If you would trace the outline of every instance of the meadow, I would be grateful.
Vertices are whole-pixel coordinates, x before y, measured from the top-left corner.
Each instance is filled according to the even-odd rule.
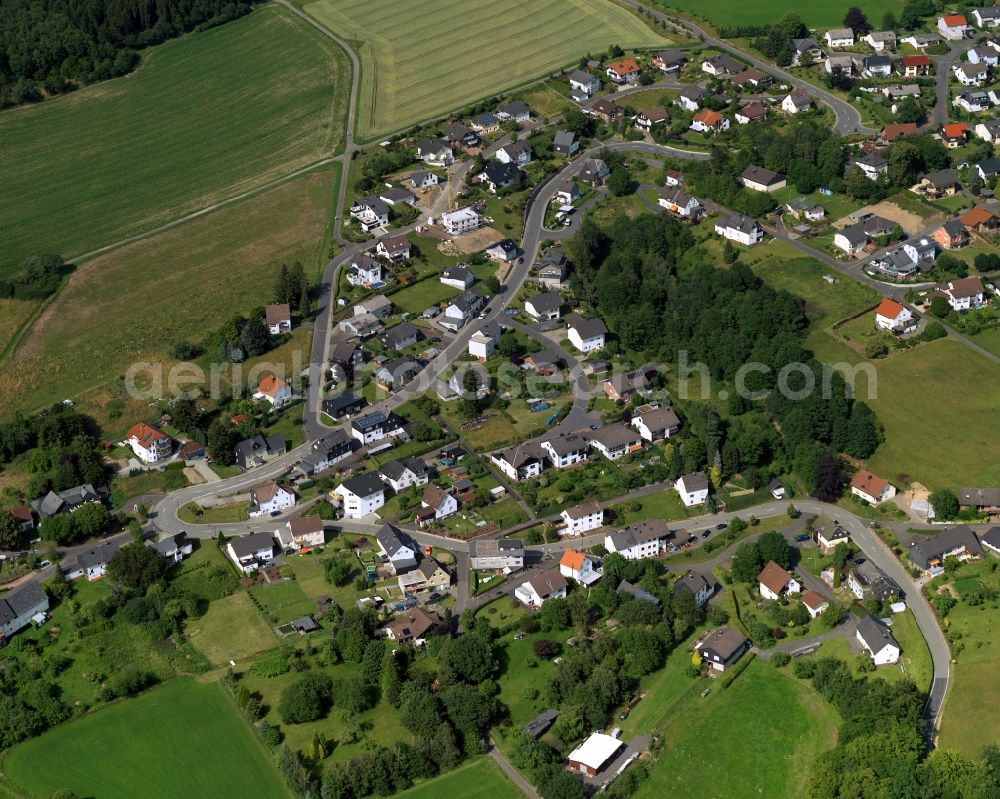
[[[202,684],[189,680],[176,680],[133,699],[122,701],[93,714],[68,723],[12,749],[3,763],[7,777],[17,786],[33,796],[45,797],[60,789],[69,789],[79,796],[98,796],[102,799],[129,799],[140,795],[149,799],[182,799],[191,795],[238,799],[247,796],[289,797],[289,793],[266,753],[219,684]]]
[[[659,0],[655,5],[706,20],[715,26],[733,26],[758,25],[777,21],[785,13],[793,11],[799,14],[807,26],[820,28],[841,27],[845,13],[854,3],[850,0],[837,0],[827,3],[801,3],[790,0],[762,0],[752,3],[735,3],[730,0]],[[874,26],[887,11],[891,11],[898,17],[903,5],[898,0],[872,0],[864,5],[864,11]]]
[[[469,762],[450,772],[422,783],[397,795],[401,799],[437,799],[443,796],[460,796],[464,799],[517,799],[523,795],[506,777],[495,762],[488,758],[482,758]]]
[[[66,286],[36,321],[19,348],[6,358],[0,371],[0,398],[6,411],[29,410],[69,397],[88,396],[81,406],[103,423],[109,421],[101,406],[128,401],[116,380],[133,362],[144,361],[173,365],[169,354],[173,343],[183,339],[201,343],[223,320],[269,302],[279,263],[298,260],[315,271],[323,242],[334,172],[326,167],[283,184],[267,192],[142,241],[127,245],[90,261],[74,273]],[[123,409],[121,425],[131,412],[148,413],[144,402]],[[281,353],[271,353],[264,357],[274,361]],[[295,331],[300,338],[310,330]],[[302,339],[308,350],[308,336]]]
[[[365,141],[443,115],[479,99],[511,89],[575,62],[588,51],[603,52],[614,42],[623,48],[660,45],[664,40],[633,15],[604,0],[570,0],[564,4],[546,0],[500,0],[474,12],[458,0],[394,0],[375,4],[360,0],[318,0],[303,7],[316,20],[352,42],[362,65],[356,136]]]
[[[148,52],[141,67],[128,77],[107,81],[35,106],[26,106],[0,114],[0,141],[4,141],[4,157],[0,164],[0,227],[5,233],[0,259],[0,275],[29,254],[55,251],[69,258],[137,234],[290,173],[335,152],[344,143],[344,107],[351,82],[346,53],[307,23],[280,7],[263,8],[229,24],[171,41]]]

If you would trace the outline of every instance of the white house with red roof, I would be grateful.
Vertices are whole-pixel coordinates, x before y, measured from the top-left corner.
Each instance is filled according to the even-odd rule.
[[[128,432],[126,438],[130,446],[138,458],[145,463],[155,463],[170,457],[172,450],[173,441],[168,435],[145,423],[139,423],[132,426]]]
[[[290,385],[285,380],[274,375],[269,375],[261,380],[254,398],[260,400],[267,400],[273,407],[280,407],[292,400],[293,393]]]
[[[640,75],[640,69],[637,63],[633,59],[627,58],[615,61],[607,65],[606,72],[609,79],[616,84],[631,83],[637,81]]]
[[[250,517],[257,517],[280,511],[294,506],[296,499],[296,493],[279,485],[273,480],[269,480],[251,489],[250,494],[251,502],[247,512]]]
[[[760,594],[764,599],[777,600],[784,596],[791,594],[798,594],[801,590],[801,585],[798,580],[773,560],[767,563],[758,576]]]
[[[917,326],[916,321],[910,311],[900,303],[885,297],[875,310],[875,324],[877,328],[885,330],[896,335],[914,331]]]
[[[803,604],[809,613],[811,618],[815,619],[829,607],[829,601],[818,592],[808,589],[801,594],[800,599]]]
[[[952,40],[961,40],[966,37],[968,29],[968,23],[966,17],[960,14],[949,14],[938,19],[937,24],[938,31],[944,38]]]
[[[873,505],[892,499],[896,494],[896,488],[889,482],[865,470],[859,470],[852,479],[850,485],[850,490],[852,494]]]
[[[567,548],[560,559],[560,572],[565,578],[573,580],[582,586],[589,586],[601,579],[602,573],[585,553]]]

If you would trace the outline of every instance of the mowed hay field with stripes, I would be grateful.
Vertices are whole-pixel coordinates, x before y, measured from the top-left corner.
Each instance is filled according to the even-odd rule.
[[[321,0],[304,5],[304,9],[326,27],[349,40],[360,56],[361,77],[356,136],[361,140],[371,139],[444,114],[482,98],[519,85],[574,62],[589,51],[603,53],[612,42],[624,48],[660,45],[665,41],[636,16],[607,0],[504,0],[472,5],[460,0],[391,0],[375,3],[365,0]]]
[[[349,61],[343,50],[308,23],[281,7],[266,7],[220,27],[173,40],[150,51],[136,73],[45,102],[0,113],[0,229],[4,234],[0,253],[0,275],[32,253],[55,252],[69,258],[134,235],[313,163],[342,147],[350,79]]]
[[[904,5],[898,0],[868,0],[864,3],[858,3],[854,0],[834,0],[830,2],[802,2],[798,0],[756,0],[752,2],[735,2],[731,0],[662,0],[655,4],[668,11],[672,9],[694,17],[703,19],[718,27],[770,24],[776,22],[787,12],[797,12],[807,26],[820,28],[843,27],[843,19],[846,12],[853,5],[862,6],[865,13],[873,25],[879,24],[885,13],[889,10],[898,17]]]

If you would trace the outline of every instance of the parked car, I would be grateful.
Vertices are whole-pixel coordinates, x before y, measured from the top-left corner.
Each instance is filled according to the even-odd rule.
[[[697,543],[698,539],[696,535],[692,535],[687,539],[686,543],[691,544]]]
[[[811,536],[808,534],[803,533],[795,536],[794,540],[797,542],[804,542],[810,540]]]
[[[720,523],[718,524],[717,524],[715,529],[720,531],[726,529],[728,525],[727,523]]]
[[[703,539],[708,538],[711,534],[712,530],[708,529],[703,532],[701,536]]]

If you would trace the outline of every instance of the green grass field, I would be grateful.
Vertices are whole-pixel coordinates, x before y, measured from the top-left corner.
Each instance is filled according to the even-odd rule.
[[[688,685],[681,697],[667,708],[657,727],[664,739],[663,748],[647,779],[635,794],[636,798],[668,796],[679,799],[713,796],[729,799],[803,796],[813,758],[835,744],[837,719],[835,711],[806,684],[758,659],[726,690],[718,682],[694,681],[682,676],[676,678]],[[707,698],[699,696],[704,687],[712,688]]]
[[[474,12],[458,0],[420,0],[371,3],[360,0],[321,0],[304,5],[306,11],[329,29],[349,39],[356,48],[362,65],[357,130],[359,139],[369,139],[446,114],[476,100],[517,86],[570,64],[589,51],[602,52],[613,42],[623,47],[654,46],[664,41],[638,18],[604,0],[569,0],[563,4],[546,0],[500,0]]]
[[[464,799],[517,799],[523,795],[506,777],[495,762],[488,758],[481,758],[467,763],[454,770],[436,778],[427,781],[397,795],[401,799],[438,799],[452,796]]]
[[[97,258],[83,266],[37,320],[18,349],[5,359],[0,370],[0,398],[8,410],[30,410],[66,398],[92,393],[80,406],[103,422],[103,408],[113,399],[128,402],[119,391],[101,389],[138,360],[164,364],[167,371],[174,361],[169,355],[172,344],[182,338],[201,343],[222,321],[237,313],[246,313],[271,299],[271,288],[280,263],[300,260],[314,275],[321,251],[335,172],[325,168],[293,180],[263,194]],[[148,413],[144,403],[124,409],[119,424],[125,425],[130,411]],[[303,328],[294,332],[307,351],[311,331]],[[274,350],[263,357],[274,362],[282,354]]]
[[[44,797],[59,789],[70,789],[78,795],[114,799],[131,799],[140,795],[149,799],[184,799],[193,795],[238,799],[248,796],[286,797],[290,795],[267,755],[220,686],[179,679],[134,699],[119,702],[94,714],[66,724],[11,750],[4,763],[4,770],[13,783],[33,796]]]
[[[763,0],[753,3],[735,3],[730,0],[668,0],[655,4],[666,8],[704,19],[717,26],[732,26],[757,25],[777,22],[785,12],[794,11],[801,16],[806,25],[820,28],[841,27],[845,13],[852,4],[851,0],[839,0],[829,3],[797,3],[792,0]],[[874,26],[889,9],[898,16],[903,6],[898,0],[873,0],[864,6],[864,11]]]
[[[5,231],[0,273],[33,252],[58,252],[69,258],[143,231],[306,166],[342,147],[344,136],[344,108],[350,83],[347,54],[306,22],[275,6],[217,28],[177,39],[152,50],[136,72],[35,106],[26,106],[0,115],[0,136],[5,154],[0,164],[0,228]]]

